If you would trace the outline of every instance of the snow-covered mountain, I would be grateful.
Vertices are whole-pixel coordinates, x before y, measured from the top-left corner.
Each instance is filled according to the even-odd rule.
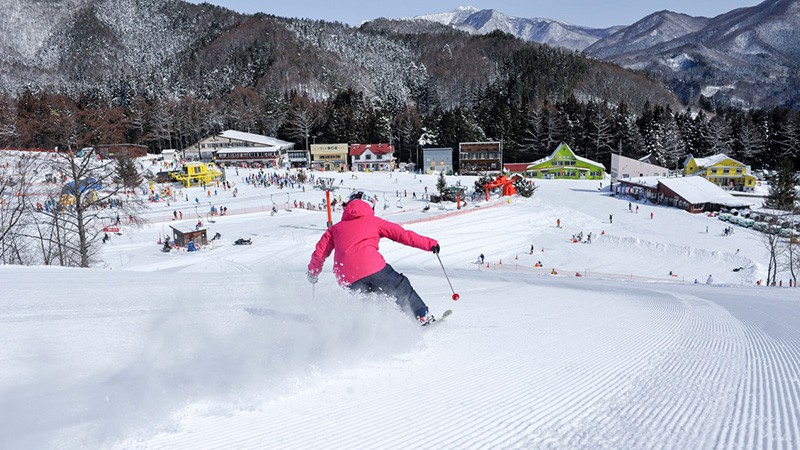
[[[680,14],[665,10],[652,14],[629,26],[623,28],[615,33],[596,42],[584,50],[587,54],[603,59],[607,59],[619,54],[648,48],[686,35],[701,29],[711,20],[703,17],[694,17],[684,14]]]
[[[423,15],[416,18],[439,22],[472,33],[484,33],[500,30],[526,40],[583,51],[587,54],[628,68],[652,72],[674,89],[685,102],[696,101],[701,93],[715,93],[716,102],[747,108],[783,106],[796,107],[800,104],[800,81],[796,75],[800,53],[800,0],[767,0],[759,5],[737,9],[713,18],[694,17],[665,10],[651,14],[629,26],[604,29],[595,29],[565,24],[556,20],[536,18],[532,19],[515,18],[496,11],[462,7],[447,13]]]
[[[423,102],[448,108],[467,105],[476,93],[501,76],[498,70],[522,70],[502,63],[526,45],[522,42],[494,45],[505,36],[478,38],[430,21],[392,21],[405,25],[406,29],[377,21],[354,28],[339,23],[274,17],[266,14],[246,15],[205,3],[197,5],[180,0],[55,0],[47,3],[34,0],[8,0],[5,11],[0,11],[0,93],[15,97],[28,89],[63,93],[73,99],[87,94],[126,106],[133,98],[182,98],[220,99],[238,87],[253,90],[263,98],[301,91],[316,99],[325,99],[347,88],[362,93],[373,102],[399,104]],[[653,95],[671,97],[660,85],[651,82],[647,89],[638,89],[635,96],[640,99]],[[612,84],[619,76],[603,66],[594,71]],[[602,97],[606,102],[639,104],[616,95]],[[490,55],[476,66],[475,54]],[[462,15],[480,17],[465,9]],[[643,78],[631,72],[627,76]]]
[[[474,34],[487,34],[497,30],[511,34],[525,40],[573,50],[582,50],[598,40],[610,35],[621,28],[615,27],[600,29],[577,26],[555,20],[543,18],[521,18],[510,16],[494,9],[480,9],[470,7],[459,7],[449,12],[429,14],[416,16],[414,20],[427,20],[447,25]]]
[[[800,103],[799,84],[796,75],[800,53],[800,0],[768,0],[756,6],[737,9],[708,20],[690,20],[686,17],[676,20],[677,16],[659,13],[657,17],[650,16],[620,32],[587,48],[586,52],[629,68],[646,70],[654,73],[675,87],[683,97],[688,99],[701,93],[716,92],[716,100],[743,107],[796,106]],[[643,36],[647,33],[673,38],[649,40]]]
[[[686,102],[697,101],[700,94],[713,95],[716,102],[744,107],[800,106],[800,79],[796,76],[800,54],[800,0],[767,0],[756,6],[738,9],[713,18],[694,17],[661,10],[629,26],[598,29],[578,26],[551,19],[513,17],[496,10],[461,7],[445,13],[423,15],[406,21],[373,21],[355,29],[344,25],[298,19],[283,19],[264,14],[244,15],[205,3],[196,5],[179,0],[6,0],[0,13],[0,92],[15,95],[28,87],[49,89],[75,96],[94,90],[114,99],[145,91],[150,97],[191,95],[209,98],[220,97],[237,85],[275,93],[301,91],[321,99],[344,87],[365,92],[369,97],[402,104],[435,92],[444,107],[453,107],[498,75],[492,71],[498,61],[488,62],[485,68],[473,68],[474,57],[466,48],[478,49],[482,44],[441,32],[454,29],[477,35],[501,31],[526,40],[574,50],[629,68],[654,73]],[[447,54],[429,50],[448,48]],[[619,98],[602,98],[613,104]],[[467,83],[459,77],[470,73]]]

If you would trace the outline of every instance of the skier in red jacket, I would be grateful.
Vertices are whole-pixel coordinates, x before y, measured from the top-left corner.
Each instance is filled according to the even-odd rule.
[[[353,291],[367,293],[376,292],[391,296],[399,306],[414,315],[424,325],[433,318],[428,315],[428,308],[403,274],[397,272],[387,263],[379,252],[379,240],[384,237],[399,243],[438,254],[440,248],[437,241],[405,229],[398,225],[375,216],[374,211],[375,198],[368,195],[363,191],[357,191],[351,195],[345,206],[342,220],[328,229],[319,240],[311,257],[307,275],[310,282],[315,283],[326,259],[335,249],[333,271],[339,284]]]

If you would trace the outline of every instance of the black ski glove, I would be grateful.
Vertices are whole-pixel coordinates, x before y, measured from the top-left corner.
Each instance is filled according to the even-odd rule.
[[[308,281],[312,284],[316,284],[318,281],[318,277],[317,275],[313,275],[311,272],[307,272],[307,277]]]
[[[440,250],[440,246],[437,244],[431,248],[431,251],[435,254],[439,254]]]

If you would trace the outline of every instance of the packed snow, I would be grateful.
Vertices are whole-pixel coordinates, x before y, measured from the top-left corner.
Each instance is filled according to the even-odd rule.
[[[449,318],[425,329],[384,298],[354,296],[336,285],[329,260],[317,286],[304,277],[309,257],[328,220],[324,211],[294,208],[294,201],[319,204],[324,194],[309,183],[302,187],[256,187],[244,181],[253,169],[227,169],[227,178],[238,190],[184,188],[176,201],[152,203],[143,227],[126,224],[103,248],[93,269],[0,266],[0,448],[286,449],[291,448],[710,448],[787,449],[800,447],[800,296],[795,288],[755,286],[766,277],[767,254],[758,232],[737,227],[732,235],[722,234],[727,224],[711,217],[609,195],[608,181],[538,180],[535,196],[470,200],[459,210],[455,204],[433,204],[425,211],[424,188],[435,194],[436,176],[405,173],[312,173],[318,177],[335,177],[335,198],[363,188],[379,195],[375,214],[440,241],[442,266],[435,255],[384,240],[380,248],[390,265],[406,274],[436,316],[452,308]],[[161,251],[160,241],[175,228],[193,230],[199,217],[217,239],[198,251]],[[448,184],[474,185],[475,177],[448,176]],[[210,206],[227,207],[226,216],[209,217]],[[238,238],[250,238],[253,245],[233,245]]]

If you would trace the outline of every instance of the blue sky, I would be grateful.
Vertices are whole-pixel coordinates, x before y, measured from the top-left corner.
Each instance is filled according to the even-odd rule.
[[[752,6],[762,2],[755,0],[567,0],[498,0],[487,1],[403,0],[390,2],[355,0],[332,1],[314,0],[302,0],[275,2],[260,0],[206,0],[207,2],[245,13],[263,12],[284,17],[299,17],[343,22],[352,25],[380,17],[394,18],[409,17],[423,14],[449,11],[459,6],[470,5],[480,9],[494,9],[513,16],[529,18],[540,17],[559,20],[577,25],[601,28],[616,25],[628,25],[651,13],[665,9],[690,15],[712,17],[740,7]],[[201,2],[192,0],[192,4]]]

